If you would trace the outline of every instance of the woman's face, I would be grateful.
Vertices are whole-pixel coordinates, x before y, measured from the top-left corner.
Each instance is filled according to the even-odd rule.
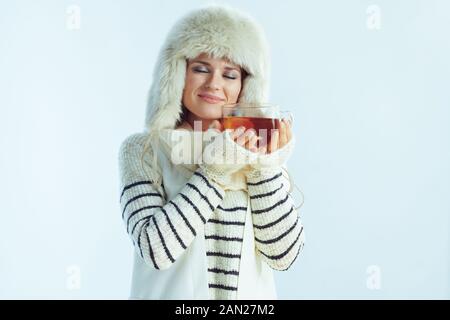
[[[237,102],[241,90],[242,82],[242,76],[240,67],[224,59],[211,58],[206,54],[202,53],[194,59],[188,60],[185,83],[185,87],[183,93],[183,104],[190,112],[192,117],[199,120],[210,120],[222,118],[222,105]]]

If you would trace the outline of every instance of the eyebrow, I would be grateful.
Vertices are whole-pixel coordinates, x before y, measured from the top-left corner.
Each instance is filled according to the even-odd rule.
[[[200,63],[206,65],[211,66],[211,64],[205,61],[199,60],[193,60],[190,62],[195,63]],[[236,70],[240,72],[242,71],[240,69],[236,67],[226,66],[225,69],[228,70]]]

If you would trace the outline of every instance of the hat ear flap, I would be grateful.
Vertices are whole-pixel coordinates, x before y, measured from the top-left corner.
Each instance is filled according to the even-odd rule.
[[[187,63],[185,57],[172,57],[168,56],[165,62],[163,58],[160,65],[155,70],[153,78],[154,82],[150,91],[147,109],[146,125],[148,130],[157,130],[172,127],[174,123],[174,119],[179,120],[182,114],[182,100],[185,83]],[[151,111],[155,111],[155,114],[151,114]]]
[[[256,103],[262,103],[267,102],[267,96],[266,92],[267,80],[254,76],[249,74],[244,80],[243,83],[242,88],[239,99],[239,102]]]

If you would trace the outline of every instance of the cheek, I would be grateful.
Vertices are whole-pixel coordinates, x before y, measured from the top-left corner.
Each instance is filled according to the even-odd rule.
[[[187,75],[185,83],[185,88],[186,94],[192,94],[202,86],[203,80],[200,76],[191,73]]]
[[[183,102],[185,106],[189,106],[193,103],[192,102],[193,97],[199,86],[199,81],[197,77],[191,75],[193,74],[187,74],[185,82],[185,86],[183,92]]]
[[[241,89],[241,85],[240,81],[236,81],[236,84],[229,86],[227,91],[228,93],[228,99],[232,101],[233,103],[237,102]]]

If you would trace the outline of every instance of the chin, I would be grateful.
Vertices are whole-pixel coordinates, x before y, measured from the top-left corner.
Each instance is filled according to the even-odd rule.
[[[198,116],[201,117],[199,118],[206,120],[216,120],[222,118],[222,115],[218,115],[206,114],[202,114]]]
[[[204,103],[204,102],[199,104],[199,109],[202,110],[209,110],[206,112],[198,112],[197,115],[202,118],[210,120],[211,119],[218,119],[222,117],[222,104],[214,104]]]
[[[200,110],[190,111],[198,118],[207,120],[218,119],[222,117],[222,112],[213,112],[210,110],[209,112],[205,112],[202,110],[209,109],[212,107],[209,105],[202,105],[198,109]]]

